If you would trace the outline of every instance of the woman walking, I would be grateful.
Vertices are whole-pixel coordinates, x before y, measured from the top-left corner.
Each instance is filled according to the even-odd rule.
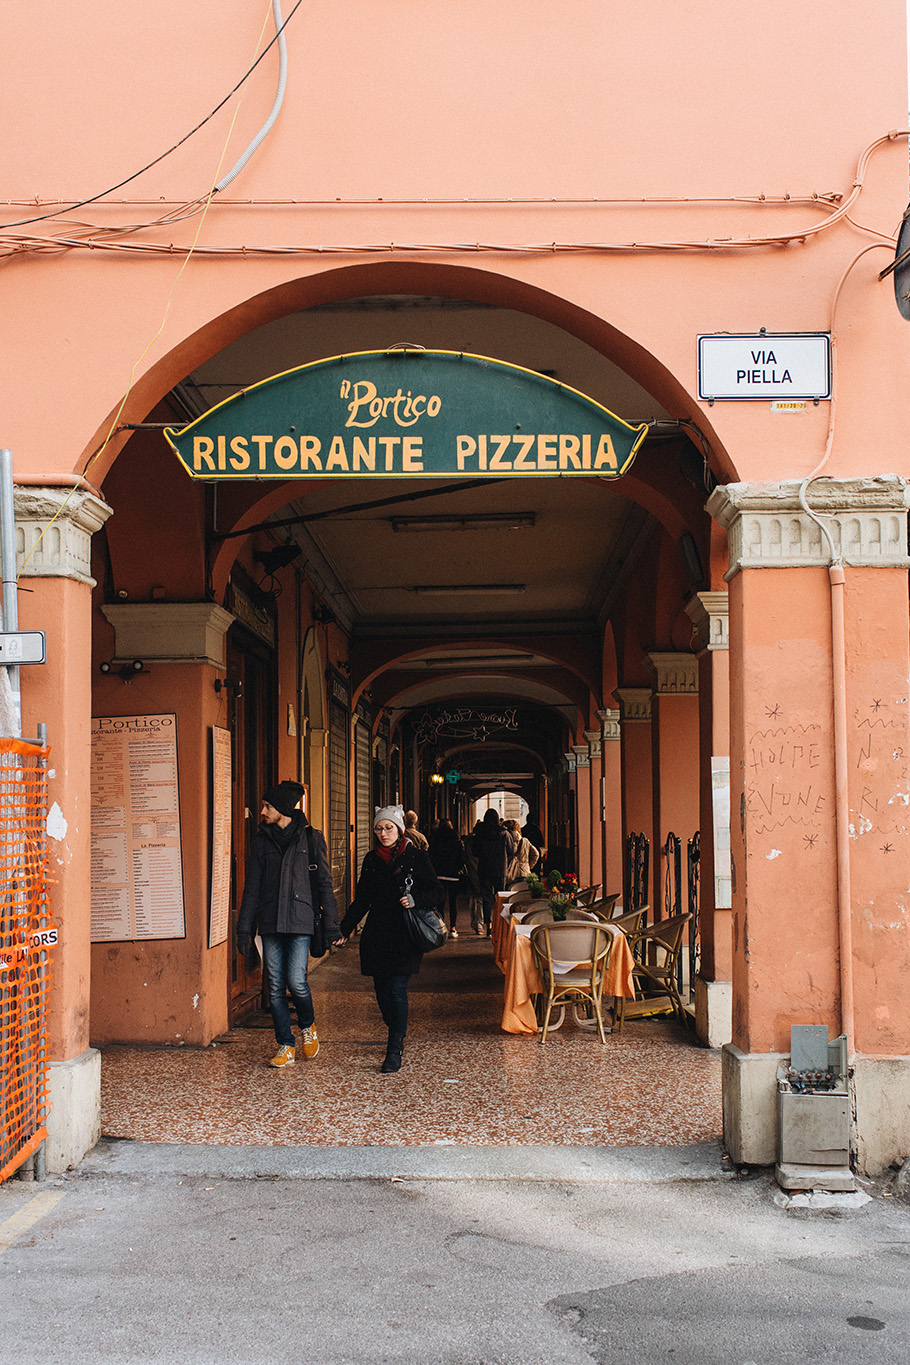
[[[465,859],[464,847],[450,820],[444,819],[438,823],[429,840],[429,857],[438,878],[448,898],[450,925],[450,937],[457,940],[457,899],[460,876],[464,867]]]
[[[427,853],[405,838],[405,815],[401,806],[377,808],[374,821],[375,847],[365,856],[353,901],[341,924],[342,941],[347,941],[363,918],[367,917],[360,939],[361,974],[373,978],[376,999],[388,1032],[387,1053],[380,1069],[384,1073],[396,1072],[401,1068],[408,1018],[408,984],[411,976],[420,970],[422,954],[414,945],[407,930],[404,913],[409,888],[417,905],[439,907],[442,899],[440,886]]]
[[[496,809],[488,808],[484,815],[479,828],[473,836],[474,848],[478,862],[478,876],[481,890],[485,928],[487,936],[492,934],[491,922],[496,893],[504,889],[507,864],[511,846]]]
[[[539,851],[522,832],[517,820],[511,819],[504,822],[504,826],[510,841],[510,857],[506,873],[506,890],[516,881],[526,879],[530,871],[539,861]]]

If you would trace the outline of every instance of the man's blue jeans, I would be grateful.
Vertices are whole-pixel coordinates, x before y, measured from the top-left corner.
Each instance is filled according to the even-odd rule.
[[[310,935],[276,934],[262,934],[263,962],[266,974],[270,1009],[278,1045],[294,1045],[287,995],[289,990],[296,1008],[298,1023],[301,1029],[309,1028],[314,1023],[314,1010],[307,975],[310,941]]]

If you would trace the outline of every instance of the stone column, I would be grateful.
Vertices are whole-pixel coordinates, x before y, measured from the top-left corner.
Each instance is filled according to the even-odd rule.
[[[663,918],[666,912],[663,903],[665,863],[662,851],[669,833],[677,834],[682,844],[683,911],[685,907],[686,846],[688,840],[698,827],[699,813],[698,671],[695,654],[658,652],[648,655],[655,673],[655,685],[652,703],[652,763],[654,844],[652,854],[653,903],[656,917]]]
[[[907,485],[894,475],[872,479],[818,480],[809,489],[809,503],[825,522],[844,563],[847,709],[846,809],[839,815],[836,790],[829,550],[817,524],[800,506],[798,483],[726,485],[712,493],[707,509],[729,533],[731,776],[733,887],[733,1042],[724,1049],[724,1117],[726,1142],[734,1161],[765,1163],[775,1160],[775,1069],[789,1052],[791,1024],[818,1024],[837,1034],[842,1023],[842,980],[853,987],[857,1158],[860,1168],[874,1174],[905,1155],[910,1106],[910,1051],[906,999],[910,967],[910,833],[905,812],[910,801],[908,686],[910,667],[907,615]],[[849,849],[849,934],[844,934],[839,914],[838,838]]]
[[[622,778],[620,710],[609,708],[597,712],[601,723],[602,786],[603,875],[604,893],[623,892],[623,863]]]
[[[100,1054],[89,1045],[91,946],[90,940],[91,590],[95,585],[90,573],[91,537],[111,515],[111,507],[81,488],[18,488],[15,493],[20,629],[47,632],[47,663],[21,670],[23,736],[35,737],[38,723],[47,723],[50,758],[48,835],[50,852],[51,913],[61,939],[53,955],[53,977],[48,1006],[48,1040],[52,1105],[48,1121],[47,1164],[49,1170],[64,1170],[78,1162],[100,1137]]]
[[[564,826],[565,832],[564,845],[569,866],[573,860],[577,865],[579,855],[578,818],[577,782],[577,756],[573,749],[564,753],[565,771],[565,811]]]
[[[650,688],[630,687],[616,689],[613,694],[619,703],[620,717],[622,785],[622,829],[623,849],[630,833],[644,834],[649,842],[651,864],[660,859],[654,844],[652,778],[651,704],[652,692]]]
[[[592,880],[592,853],[593,831],[591,820],[591,772],[589,747],[586,743],[572,746],[576,757],[576,812],[577,834],[577,872],[580,885],[590,885]]]
[[[604,830],[602,794],[603,766],[601,732],[599,728],[595,730],[585,730],[585,737],[588,743],[590,758],[590,808],[591,854],[590,879],[591,884],[603,884],[604,876]]]
[[[729,734],[729,608],[727,590],[697,593],[687,605],[696,639],[700,712],[700,852],[699,969],[694,983],[697,1033],[708,1046],[719,1047],[732,1039],[732,894],[730,869]]]

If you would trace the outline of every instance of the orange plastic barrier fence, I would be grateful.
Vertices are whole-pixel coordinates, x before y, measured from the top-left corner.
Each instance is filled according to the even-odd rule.
[[[0,1181],[6,1179],[46,1138],[46,1118],[49,1107],[46,1008],[51,976],[49,951],[58,938],[49,920],[46,818],[47,814],[47,749],[12,739],[0,739]]]

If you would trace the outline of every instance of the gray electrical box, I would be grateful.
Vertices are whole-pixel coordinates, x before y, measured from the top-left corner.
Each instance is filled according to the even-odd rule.
[[[778,1161],[776,1172],[778,1183],[785,1189],[853,1190],[856,1186],[849,1164],[850,1152],[851,1108],[847,1059],[847,1039],[843,1035],[829,1042],[827,1029],[823,1025],[792,1026],[790,1067],[778,1070]]]

